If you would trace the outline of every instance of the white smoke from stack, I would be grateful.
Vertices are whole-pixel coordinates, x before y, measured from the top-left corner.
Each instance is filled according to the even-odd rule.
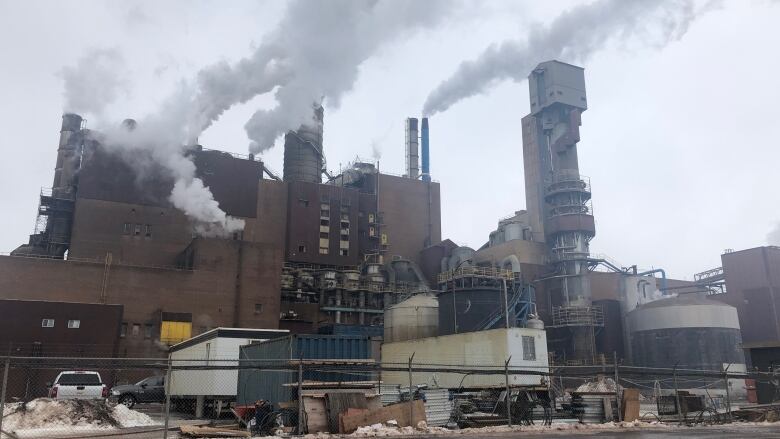
[[[191,136],[186,123],[190,114],[192,89],[185,84],[179,88],[178,98],[169,100],[158,112],[139,121],[132,130],[124,126],[112,126],[100,130],[98,139],[104,147],[116,153],[141,176],[147,175],[157,169],[162,168],[173,180],[173,189],[168,200],[193,221],[196,232],[203,236],[225,236],[243,229],[245,221],[229,216],[220,209],[210,190],[196,174],[196,166],[187,155],[188,146],[186,142]]]
[[[691,22],[715,5],[711,1],[698,9],[694,0],[598,0],[591,3],[577,6],[561,14],[547,26],[532,29],[525,41],[506,41],[490,46],[474,60],[462,62],[454,74],[436,87],[429,95],[423,107],[423,115],[430,116],[446,110],[461,100],[485,92],[497,83],[504,80],[524,81],[529,73],[539,62],[551,59],[560,59],[571,62],[581,63],[613,39],[618,37],[621,42],[635,38],[642,42],[661,47],[684,36]]]
[[[251,141],[250,152],[259,153],[273,146],[276,139],[287,131],[313,121],[312,103],[324,102],[329,108],[338,108],[343,94],[352,89],[358,77],[360,65],[387,43],[427,26],[433,26],[454,9],[453,5],[444,1],[382,0],[356,2],[351,0],[315,1],[297,0],[291,3],[276,30],[266,37],[252,55],[231,66],[224,62],[202,70],[198,76],[199,94],[196,100],[197,113],[191,120],[195,132],[201,132],[233,105],[245,102],[258,95],[274,91],[277,104],[273,109],[257,111],[246,124],[245,128]]]
[[[774,227],[767,235],[767,245],[780,246],[780,221]]]
[[[129,93],[129,81],[122,73],[127,71],[125,61],[120,52],[114,48],[89,49],[73,66],[66,66],[58,73],[64,82],[64,112],[98,116],[102,115],[105,109],[122,95]]]

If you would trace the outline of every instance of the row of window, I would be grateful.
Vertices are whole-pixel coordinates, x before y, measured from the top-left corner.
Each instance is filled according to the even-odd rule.
[[[41,327],[46,328],[51,328],[55,327],[55,319],[46,318],[42,320]],[[67,325],[67,329],[76,329],[80,328],[80,320],[68,320]]]
[[[146,238],[151,238],[152,234],[152,225],[148,224],[141,224],[123,223],[123,234],[128,235],[139,236],[143,233]]]

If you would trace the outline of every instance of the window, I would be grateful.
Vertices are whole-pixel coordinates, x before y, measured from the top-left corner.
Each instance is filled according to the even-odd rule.
[[[535,361],[536,359],[535,344],[535,340],[533,336],[522,336],[522,340],[523,360],[526,361]]]
[[[321,216],[321,218],[329,218],[330,214],[330,211],[328,210],[321,210],[320,214]]]
[[[323,239],[329,239],[329,233],[325,232],[321,232],[320,234],[320,238]]]
[[[139,234],[140,236],[141,229],[141,225],[139,224],[135,224],[134,231],[134,235],[138,236]]]
[[[306,246],[304,245],[299,245],[298,248],[298,252],[301,253],[306,253]]]
[[[131,232],[131,224],[129,223],[124,223],[123,226],[123,234],[129,235]]]
[[[340,252],[341,256],[348,256],[349,254],[349,253],[348,249],[341,249]]]
[[[349,241],[349,236],[348,234],[344,234],[345,232],[346,231],[342,231],[342,234],[340,236],[341,241]]]
[[[146,324],[144,327],[144,338],[147,339],[151,339],[153,334],[153,325],[151,324]]]
[[[263,308],[262,304],[258,303],[256,303],[254,307],[254,312],[256,315],[262,313],[262,308]]]
[[[309,202],[308,201],[308,200],[303,199],[299,199],[298,202],[305,207],[308,207]]]
[[[122,338],[126,337],[127,332],[127,328],[128,324],[124,322],[121,324],[120,331],[120,337]]]
[[[80,320],[68,320],[67,327],[70,329],[76,329],[80,328]]]
[[[148,224],[146,224],[145,227],[145,235],[148,239],[149,238],[152,236],[152,225]]]
[[[132,329],[132,336],[139,336],[140,334],[140,324],[133,324]]]
[[[53,319],[42,319],[42,323],[41,326],[45,328],[50,328],[54,327],[55,323],[55,320]]]
[[[325,255],[329,254],[329,249],[326,247],[320,247],[319,250],[319,254],[321,254]]]
[[[325,219],[321,219],[320,224],[322,226],[329,226],[329,220]]]

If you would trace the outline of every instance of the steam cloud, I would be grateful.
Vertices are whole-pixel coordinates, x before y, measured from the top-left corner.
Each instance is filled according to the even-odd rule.
[[[256,112],[244,126],[251,141],[250,152],[257,153],[272,147],[276,139],[285,132],[312,120],[312,103],[325,101],[330,108],[338,107],[343,94],[352,88],[359,73],[359,66],[390,40],[441,20],[452,7],[443,0],[420,2],[409,0],[357,2],[349,0],[319,1],[296,0],[291,3],[278,26],[250,56],[232,65],[221,62],[201,70],[194,83],[183,83],[177,93],[170,97],[157,113],[141,120],[133,130],[114,126],[101,130],[103,143],[117,152],[142,175],[153,166],[162,166],[174,178],[174,188],[168,200],[194,220],[201,234],[220,235],[242,229],[244,221],[227,216],[219,207],[208,187],[195,176],[195,166],[186,155],[186,145],[192,145],[200,134],[233,105],[246,102],[259,95],[275,91],[276,107]],[[115,51],[107,50],[89,54],[75,66],[63,70],[67,111],[99,114],[116,98],[123,83],[117,79],[117,63],[122,60]],[[152,160],[141,160],[138,151],[146,151]]]
[[[604,47],[614,36],[624,40],[634,37],[646,41],[658,38],[650,44],[661,47],[684,36],[691,22],[715,4],[711,2],[698,9],[692,0],[649,1],[645,0],[598,0],[592,3],[576,6],[558,16],[549,26],[532,29],[526,41],[507,41],[488,47],[477,59],[463,62],[452,76],[441,83],[430,93],[423,106],[423,114],[429,116],[446,110],[461,100],[484,92],[500,81],[509,79],[518,82],[525,80],[528,74],[539,62],[551,59],[561,58],[571,62],[582,62],[595,52]]]
[[[257,111],[244,126],[250,139],[250,152],[257,153],[272,147],[276,139],[288,130],[312,121],[312,103],[324,101],[330,109],[338,107],[343,95],[352,88],[358,77],[360,65],[390,41],[442,20],[454,6],[443,1],[384,0],[357,2],[351,0],[319,1],[298,0],[292,3],[278,26],[251,55],[232,66],[223,62],[202,70],[198,76],[199,95],[196,100],[198,112],[193,119],[193,133],[204,130],[232,105],[245,102],[258,95],[274,91],[277,104],[273,109]]]
[[[155,114],[148,116],[131,128],[125,125],[110,127],[101,131],[99,139],[103,145],[118,154],[141,175],[158,166],[168,172],[175,182],[169,200],[173,205],[195,221],[195,230],[203,236],[223,236],[243,229],[244,221],[227,215],[219,206],[208,187],[197,177],[195,164],[186,155],[187,148],[184,140],[190,136],[185,126],[189,116],[192,90],[183,83],[179,91],[177,99],[172,99]]]
[[[766,241],[768,245],[780,246],[780,221],[775,226],[767,235]]]
[[[115,102],[119,96],[129,91],[129,83],[120,73],[126,71],[124,59],[119,51],[115,49],[94,49],[89,51],[77,61],[76,66],[66,66],[58,73],[65,83],[64,92],[64,111],[81,114],[88,113],[95,115],[101,115],[106,107]]]

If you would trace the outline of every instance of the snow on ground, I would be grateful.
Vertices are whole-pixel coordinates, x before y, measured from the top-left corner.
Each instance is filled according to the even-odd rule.
[[[134,411],[122,405],[112,406],[98,400],[54,400],[47,398],[39,398],[25,404],[21,403],[5,404],[4,411],[3,430],[16,433],[20,437],[45,436],[57,433],[70,433],[121,428],[157,425],[150,417],[142,413]]]
[[[569,435],[581,432],[633,430],[646,429],[663,429],[690,428],[671,423],[633,421],[631,422],[612,422],[600,424],[555,423],[551,426],[534,425],[530,426],[500,426],[452,430],[440,427],[428,427],[424,425],[417,429],[410,427],[397,427],[392,425],[378,424],[362,427],[350,435],[334,435],[326,433],[310,434],[305,436],[304,439],[331,439],[339,437],[351,438],[404,436],[459,435],[471,437],[481,437],[487,434],[518,432],[541,433],[549,433],[553,435]],[[772,423],[736,423],[730,425],[743,426],[768,426]],[[275,438],[275,436],[269,436],[261,439],[268,439]]]

